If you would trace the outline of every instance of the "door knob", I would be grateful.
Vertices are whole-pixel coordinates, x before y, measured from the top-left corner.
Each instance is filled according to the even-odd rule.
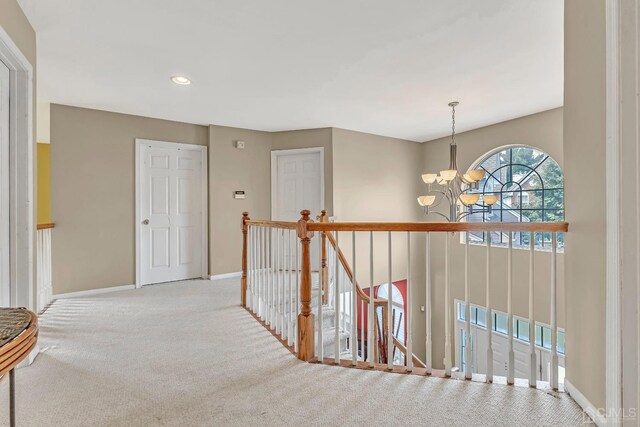
[[[142,221],[142,224],[147,225],[149,224],[149,219],[146,219]]]

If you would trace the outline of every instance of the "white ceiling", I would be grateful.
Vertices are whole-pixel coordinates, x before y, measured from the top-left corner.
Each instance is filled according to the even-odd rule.
[[[558,0],[401,0],[327,0],[321,1],[273,0],[19,0],[38,35],[38,98],[45,101],[202,124],[217,124],[270,131],[333,126],[419,141],[433,139],[450,133],[449,100],[460,100],[457,129],[466,130],[561,106],[563,101],[563,2]],[[168,77],[179,73],[193,79],[193,85],[184,87],[173,84]]]

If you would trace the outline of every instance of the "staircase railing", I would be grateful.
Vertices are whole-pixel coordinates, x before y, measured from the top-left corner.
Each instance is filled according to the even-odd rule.
[[[558,389],[557,288],[557,235],[568,230],[568,223],[398,223],[328,222],[324,211],[318,223],[311,220],[309,211],[301,211],[302,218],[296,222],[252,221],[244,214],[242,225],[244,239],[243,256],[242,303],[287,343],[301,360],[324,362],[323,309],[333,308],[334,363],[347,363],[356,366],[431,374],[441,372],[447,377],[460,368],[466,380],[483,371],[487,382],[493,382],[493,357],[492,338],[495,333],[490,315],[486,315],[486,366],[478,367],[470,364],[471,340],[471,324],[470,305],[476,303],[486,304],[487,313],[492,313],[492,235],[499,233],[508,236],[506,256],[507,270],[506,290],[507,302],[507,384],[513,384],[515,377],[515,357],[513,347],[513,237],[516,232],[529,239],[529,337],[535,337],[534,288],[534,263],[535,237],[551,236],[550,319],[551,338],[550,387]],[[433,330],[434,302],[432,297],[433,273],[431,266],[432,250],[431,236],[435,233],[445,235],[444,266],[444,356],[441,363],[433,363]],[[454,303],[451,293],[451,240],[455,234],[463,235],[464,263],[455,260],[464,271],[465,332],[463,353],[454,367],[452,332]],[[414,321],[412,287],[416,285],[412,277],[411,256],[423,235],[425,248],[424,284],[426,293],[423,309],[425,318],[424,363],[415,356],[412,326]],[[469,233],[481,234],[486,241],[486,258],[485,299],[480,302],[471,300],[469,266]],[[393,272],[394,254],[406,256],[406,311],[404,315],[405,339],[398,339],[392,287],[394,277],[403,276]],[[369,294],[359,285],[356,268],[364,264],[357,253],[364,238],[368,238]],[[529,386],[537,387],[535,340],[531,339],[529,345]],[[374,297],[375,281],[385,269],[388,299]],[[312,241],[318,242],[317,262],[312,262]],[[351,264],[340,248],[351,245]],[[394,363],[397,350],[404,355],[402,364]],[[403,239],[407,248],[398,250],[394,242]],[[314,283],[316,287],[314,311],[312,290]],[[386,236],[386,245],[373,238],[378,238]],[[340,332],[350,332],[345,341]],[[358,327],[358,313],[363,318]],[[366,351],[367,346],[375,351]]]

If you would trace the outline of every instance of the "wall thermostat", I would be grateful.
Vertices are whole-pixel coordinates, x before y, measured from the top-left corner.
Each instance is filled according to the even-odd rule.
[[[236,141],[236,148],[239,149],[244,149],[245,147],[245,142],[243,141]]]
[[[234,199],[245,199],[245,191],[234,191]]]

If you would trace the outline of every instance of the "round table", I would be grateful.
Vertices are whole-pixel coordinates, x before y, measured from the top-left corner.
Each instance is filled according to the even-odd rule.
[[[38,334],[37,316],[31,311],[24,308],[0,308],[0,376],[4,376],[9,371],[10,401],[10,425],[15,427],[15,374],[14,369],[32,350],[36,345]]]

